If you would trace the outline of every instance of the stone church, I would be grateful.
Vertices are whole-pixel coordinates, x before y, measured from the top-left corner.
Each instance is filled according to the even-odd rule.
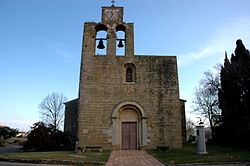
[[[106,149],[111,149],[115,150],[124,149],[148,149],[160,147],[177,148],[181,148],[182,144],[185,139],[185,100],[179,99],[179,89],[177,65],[177,60],[176,56],[146,56],[134,54],[134,27],[133,23],[127,23],[123,21],[124,7],[116,7],[114,5],[107,7],[102,7],[102,17],[101,22],[85,22],[84,27],[81,61],[79,91],[79,95],[77,99],[65,103],[65,123],[64,130],[69,133],[71,137],[71,141],[75,143],[76,148],[94,147],[97,146]],[[98,50],[102,50],[102,53],[97,53]],[[118,55],[118,51],[124,53]]]

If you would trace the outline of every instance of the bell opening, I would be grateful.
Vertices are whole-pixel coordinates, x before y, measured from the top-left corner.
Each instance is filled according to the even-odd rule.
[[[105,47],[103,43],[103,42],[102,38],[100,41],[99,39],[99,44],[97,46],[98,49],[104,49]]]
[[[121,39],[120,38],[118,45],[116,45],[120,48],[123,48],[124,46],[124,45]]]

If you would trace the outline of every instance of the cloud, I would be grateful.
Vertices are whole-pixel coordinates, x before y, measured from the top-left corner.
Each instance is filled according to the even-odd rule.
[[[63,50],[61,50],[57,49],[56,51],[55,49],[55,54],[63,58],[69,59],[73,59],[77,56],[75,55],[74,55]]]
[[[24,131],[22,130],[26,131],[30,130],[30,127],[37,121],[29,120],[16,120],[18,119],[12,120],[4,120],[0,119],[0,125],[12,127],[10,128],[17,128],[22,131]]]
[[[76,58],[78,54],[77,55],[70,52],[73,52],[71,51],[70,51],[70,47],[65,43],[57,41],[47,41],[43,42],[43,43],[46,49],[47,49],[51,52],[49,53],[53,53],[54,56],[58,56],[65,59],[72,59]]]
[[[184,54],[180,55],[178,60],[179,62],[180,67],[184,67],[193,63],[199,60],[211,57],[219,56],[224,58],[224,56],[222,56],[226,50],[229,54],[229,55],[233,52],[235,47],[235,43],[237,39],[242,39],[246,46],[247,47],[246,43],[250,44],[250,30],[249,32],[250,24],[250,17],[242,17],[238,18],[232,18],[228,19],[225,23],[216,28],[214,32],[208,40],[207,45],[196,51],[187,53],[182,53]],[[222,60],[221,57],[220,60]],[[219,60],[218,58],[217,61]]]
[[[207,61],[214,65],[218,63],[223,63],[225,51],[227,51],[229,57],[231,53],[233,53],[236,45],[235,43],[237,39],[242,39],[244,44],[245,44],[246,48],[250,49],[250,17],[241,17],[239,18],[229,18],[223,23],[216,27],[214,31],[207,40],[206,44],[203,46],[197,46],[200,48],[195,51],[181,54],[182,55],[178,55],[178,64],[180,68],[180,72],[184,76],[180,80],[182,84],[180,84],[181,92],[181,97],[187,100],[186,107],[186,111],[187,117],[191,117],[191,119],[196,120],[198,116],[192,112],[193,108],[192,109],[193,91],[195,86],[198,82],[199,78],[198,77],[198,73],[202,73],[204,71],[193,71],[197,74],[193,76],[191,80],[187,80],[186,75],[189,75],[187,68],[192,69],[191,65],[195,66],[197,63],[207,65]],[[200,68],[195,68],[198,70]]]

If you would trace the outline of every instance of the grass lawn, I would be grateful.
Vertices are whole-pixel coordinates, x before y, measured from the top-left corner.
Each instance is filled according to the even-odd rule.
[[[178,164],[189,163],[207,163],[226,162],[250,162],[250,149],[242,148],[235,148],[215,145],[211,145],[207,146],[207,150],[208,154],[204,155],[200,155],[196,154],[196,145],[192,145],[188,144],[189,145],[185,145],[182,149],[175,150],[161,151],[163,152],[151,150],[147,151],[154,156],[167,163],[174,163]]]
[[[78,153],[71,151],[57,151],[53,152],[21,152],[5,154],[0,154],[0,158],[9,159],[18,159],[37,160],[59,160],[57,161],[66,160],[76,162],[106,162],[108,159],[111,152],[110,151],[96,152],[92,152]]]

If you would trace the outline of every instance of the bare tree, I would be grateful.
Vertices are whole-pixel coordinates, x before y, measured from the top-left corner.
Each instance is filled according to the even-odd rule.
[[[201,80],[198,87],[196,87],[194,95],[195,95],[194,102],[193,100],[194,106],[194,111],[197,112],[201,113],[203,115],[208,119],[210,127],[211,127],[212,135],[214,134],[214,127],[218,125],[221,121],[220,119],[221,117],[221,111],[219,108],[218,93],[220,86],[220,78],[218,73],[216,74],[215,74],[210,71],[206,71],[208,72],[204,72],[204,76]]]
[[[189,118],[186,122],[186,129],[188,141],[194,141],[193,138],[193,137],[195,134],[196,128],[195,127],[195,123],[190,119]]]
[[[40,115],[43,120],[46,124],[50,125],[55,129],[60,129],[64,119],[64,104],[62,104],[66,101],[66,97],[62,94],[54,93],[47,95],[38,106],[40,110]]]

